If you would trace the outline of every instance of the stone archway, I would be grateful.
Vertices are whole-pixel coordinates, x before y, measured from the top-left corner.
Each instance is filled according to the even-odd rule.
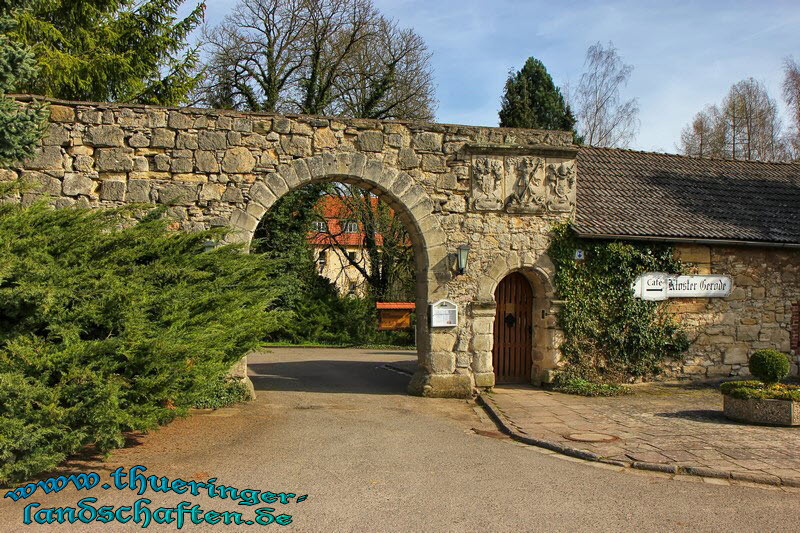
[[[473,325],[476,339],[474,349],[473,370],[475,374],[476,387],[490,387],[496,383],[492,361],[496,309],[495,292],[500,282],[511,273],[518,272],[524,276],[530,284],[534,294],[532,314],[533,318],[533,334],[532,365],[530,375],[531,383],[538,383],[549,380],[550,371],[557,368],[560,357],[559,347],[562,334],[557,324],[557,313],[559,302],[555,299],[555,291],[551,280],[554,272],[554,267],[547,254],[541,254],[531,263],[519,254],[511,254],[506,257],[493,263],[492,267],[482,278],[479,288],[479,299],[472,305]]]
[[[566,132],[308,116],[51,100],[47,134],[33,157],[14,169],[4,170],[0,180],[17,178],[37,186],[36,192],[24,192],[16,198],[24,203],[46,196],[57,207],[106,208],[145,203],[166,205],[176,230],[197,231],[226,225],[234,229],[228,240],[247,244],[265,211],[283,194],[313,181],[331,180],[355,183],[380,194],[395,209],[410,231],[416,259],[419,371],[411,382],[410,392],[421,395],[470,397],[474,388],[494,385],[491,358],[494,311],[493,291],[500,279],[517,268],[528,276],[538,294],[545,295],[534,357],[534,379],[539,379],[555,366],[560,332],[556,329],[551,279],[553,268],[545,256],[553,223],[567,223],[574,214],[577,165],[571,132]],[[428,325],[428,304],[446,298],[459,310],[457,323],[431,329]],[[455,263],[456,250],[471,245],[469,266],[462,271]]]
[[[381,197],[397,214],[408,230],[414,252],[417,284],[416,295],[418,370],[409,387],[413,394],[462,397],[470,394],[472,385],[468,377],[455,374],[437,375],[431,355],[432,340],[428,320],[428,304],[442,294],[438,278],[449,276],[445,235],[433,213],[433,203],[425,190],[406,173],[386,165],[380,161],[369,159],[362,153],[326,154],[295,160],[291,163],[279,166],[277,171],[255,181],[246,195],[246,208],[234,210],[230,218],[230,225],[235,231],[228,240],[249,245],[258,224],[268,209],[287,193],[308,184],[323,181],[337,181],[360,186]]]

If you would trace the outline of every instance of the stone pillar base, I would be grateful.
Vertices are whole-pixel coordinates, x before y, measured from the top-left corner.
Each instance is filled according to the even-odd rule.
[[[471,398],[473,393],[472,380],[468,374],[432,374],[419,370],[413,375],[407,390],[412,395],[427,397],[452,398]]]
[[[249,392],[250,400],[254,400],[256,396],[255,393],[254,386],[247,373],[247,356],[245,355],[228,370],[228,377],[240,380],[247,388]]]
[[[494,372],[486,372],[482,373],[474,373],[475,386],[482,388],[492,388],[495,384],[495,376]]]

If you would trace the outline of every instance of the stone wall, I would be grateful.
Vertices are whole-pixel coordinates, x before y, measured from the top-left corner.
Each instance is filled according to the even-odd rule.
[[[536,302],[534,377],[557,364],[559,337],[552,306],[552,265],[546,255],[551,225],[572,218],[575,205],[575,148],[571,144],[571,133],[404,122],[331,118],[93,103],[51,101],[48,131],[36,156],[18,168],[4,171],[0,179],[19,179],[36,188],[17,198],[26,204],[48,195],[55,206],[112,207],[133,203],[168,204],[177,229],[192,231],[218,226],[232,227],[231,240],[247,243],[262,216],[284,193],[315,181],[342,181],[366,187],[385,199],[407,225],[414,247],[417,270],[417,305],[420,372],[411,383],[413,392],[431,395],[469,395],[473,387],[494,385],[491,355],[495,286],[511,271],[525,272],[534,286]],[[427,305],[445,297],[458,303],[461,309],[458,327],[432,330],[427,325]],[[455,249],[465,243],[471,246],[466,274],[456,274]]]
[[[670,364],[670,371],[678,376],[696,378],[748,375],[747,360],[754,350],[774,349],[790,355],[792,375],[797,375],[800,355],[791,337],[792,329],[799,327],[792,312],[800,302],[800,250],[768,247],[676,245],[676,256],[691,266],[691,273],[729,275],[733,282],[733,291],[728,298],[706,298],[676,299],[669,302],[669,306],[689,332],[692,344],[684,364]]]

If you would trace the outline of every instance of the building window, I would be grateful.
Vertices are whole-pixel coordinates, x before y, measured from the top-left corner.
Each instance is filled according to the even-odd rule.
[[[324,250],[319,252],[317,261],[318,263],[319,272],[322,273],[326,264],[327,257],[326,250],[325,252]]]
[[[343,232],[351,234],[358,233],[358,223],[355,221],[343,221],[342,226]]]
[[[791,341],[791,349],[795,351],[795,352],[800,351],[800,301],[792,306],[790,337]]]
[[[351,296],[355,295],[357,286],[356,282],[349,282],[348,291],[348,295]]]
[[[351,252],[347,252],[347,256],[349,261],[354,262],[356,261],[356,253],[353,251],[349,251]]]
[[[314,221],[313,226],[315,231],[321,233],[327,232],[327,222],[323,220],[321,221]]]

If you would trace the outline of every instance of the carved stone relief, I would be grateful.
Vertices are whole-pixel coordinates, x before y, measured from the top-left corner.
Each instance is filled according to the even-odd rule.
[[[546,188],[544,176],[544,159],[524,157],[524,158],[508,158],[511,175],[516,177],[506,204],[507,211],[511,213],[536,213],[546,210]]]
[[[558,212],[565,212],[569,211],[574,207],[575,201],[575,169],[574,164],[568,164],[563,162],[557,165],[553,163],[549,164],[547,168],[548,196],[548,206],[551,211]]]
[[[479,157],[474,160],[473,165],[473,207],[477,210],[500,210],[503,206],[504,182],[504,168],[502,159],[486,157]]]
[[[543,157],[529,156],[488,156],[482,155],[473,157],[472,172],[472,208],[477,211],[499,211],[504,210],[509,213],[517,213],[532,214],[550,212],[568,212],[575,207],[575,170],[574,161],[564,161],[559,159],[549,162]]]

